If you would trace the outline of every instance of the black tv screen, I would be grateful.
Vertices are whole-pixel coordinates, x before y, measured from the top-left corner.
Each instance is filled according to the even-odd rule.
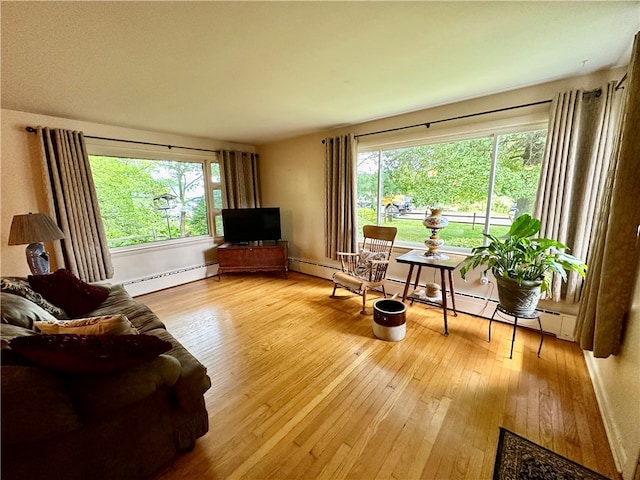
[[[276,207],[274,208],[254,208],[222,209],[222,216],[225,241],[230,243],[241,244],[258,241],[276,241],[281,239],[280,210]]]

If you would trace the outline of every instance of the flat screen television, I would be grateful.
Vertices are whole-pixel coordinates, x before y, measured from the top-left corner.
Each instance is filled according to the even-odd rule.
[[[271,208],[249,208],[227,209],[222,209],[222,217],[225,241],[234,244],[246,244],[250,242],[263,241],[277,241],[281,239],[280,209],[276,207]]]

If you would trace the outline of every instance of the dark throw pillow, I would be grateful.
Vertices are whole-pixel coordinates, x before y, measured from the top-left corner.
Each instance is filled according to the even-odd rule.
[[[28,278],[29,283],[34,290],[39,293],[46,299],[58,307],[62,308],[70,317],[78,317],[95,310],[101,303],[105,301],[109,294],[109,289],[105,287],[88,284],[78,278],[69,271],[65,269],[60,269],[53,273],[45,275],[30,275]]]
[[[95,335],[54,334],[17,337],[11,340],[9,345],[12,350],[38,366],[65,373],[78,374],[106,374],[121,371],[152,359],[172,348],[171,343],[152,335]]]

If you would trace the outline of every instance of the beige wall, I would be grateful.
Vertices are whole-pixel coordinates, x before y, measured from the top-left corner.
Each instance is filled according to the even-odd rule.
[[[222,148],[255,151],[253,146],[234,144],[214,140],[158,133],[77,121],[3,109],[1,115],[0,184],[1,188],[0,207],[1,260],[0,271],[2,275],[25,276],[30,273],[25,258],[25,246],[9,246],[7,242],[12,218],[16,214],[46,211],[46,206],[43,188],[38,141],[36,135],[25,132],[25,126],[42,126],[78,130],[87,135],[208,149]],[[202,266],[214,259],[214,243],[212,237],[183,244],[172,244],[169,255],[163,247],[151,248],[140,251],[114,253],[113,258],[115,273],[112,281],[116,283],[138,282],[142,279],[188,268],[200,267],[200,276],[211,273]],[[130,290],[133,294],[145,293],[136,284]],[[153,288],[160,288],[172,285],[156,281]],[[162,149],[155,147],[143,147],[156,151]],[[52,258],[52,267],[56,268],[56,261]]]

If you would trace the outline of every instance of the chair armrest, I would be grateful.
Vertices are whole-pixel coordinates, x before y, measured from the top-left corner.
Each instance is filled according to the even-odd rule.
[[[341,268],[343,272],[348,273],[353,273],[358,263],[360,257],[358,253],[340,252],[336,252],[339,258],[341,263]]]

